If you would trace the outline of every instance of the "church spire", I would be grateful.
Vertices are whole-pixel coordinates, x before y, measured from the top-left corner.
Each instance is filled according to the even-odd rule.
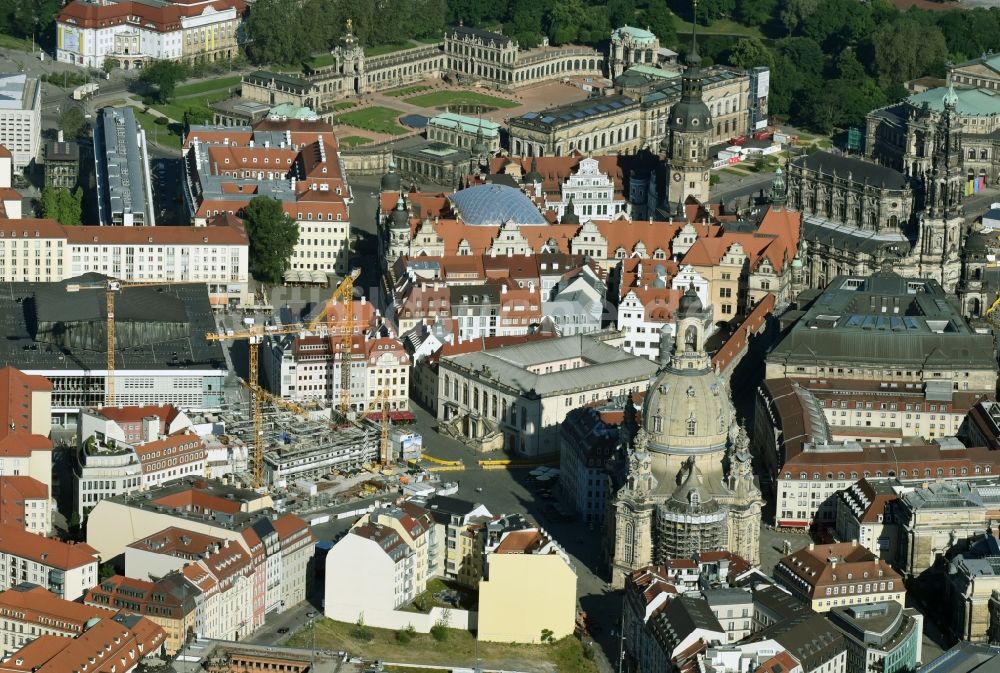
[[[691,49],[686,60],[687,64],[691,67],[696,67],[700,65],[701,60],[697,50],[697,12],[698,0],[693,0],[692,22]]]

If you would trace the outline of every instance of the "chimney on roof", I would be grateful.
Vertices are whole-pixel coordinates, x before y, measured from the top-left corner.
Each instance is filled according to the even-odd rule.
[[[858,546],[858,540],[856,539],[852,539],[851,543],[853,548]]]
[[[813,551],[815,547],[814,548],[814,543],[810,542],[809,546],[809,550],[812,551]]]

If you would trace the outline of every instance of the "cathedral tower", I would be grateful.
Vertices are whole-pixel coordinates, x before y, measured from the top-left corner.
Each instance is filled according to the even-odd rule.
[[[696,22],[692,24],[692,45],[686,60],[686,68],[682,76],[682,88],[680,100],[672,106],[669,114],[668,127],[660,148],[665,153],[668,182],[666,203],[683,202],[691,195],[704,204],[709,200],[709,150],[712,124],[711,113],[702,98],[703,76],[700,57],[697,52]],[[694,19],[697,12],[697,0],[694,0]]]
[[[933,150],[929,169],[921,175],[923,194],[923,209],[919,217],[917,246],[919,253],[919,275],[938,280],[948,293],[954,291],[960,276],[960,250],[964,220],[963,200],[966,180],[963,169],[961,121],[957,112],[958,96],[950,86],[943,99],[943,110],[933,134]]]

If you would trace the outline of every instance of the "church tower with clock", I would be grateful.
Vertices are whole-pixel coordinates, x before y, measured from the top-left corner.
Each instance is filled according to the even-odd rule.
[[[682,76],[682,89],[680,99],[670,110],[666,134],[660,147],[666,158],[667,187],[666,204],[682,203],[691,195],[703,204],[709,201],[710,168],[709,151],[712,123],[710,110],[702,98],[703,79],[700,57],[697,52],[696,35],[696,23],[692,24],[692,44],[686,60],[686,68]],[[697,0],[694,0],[694,19],[697,12]]]

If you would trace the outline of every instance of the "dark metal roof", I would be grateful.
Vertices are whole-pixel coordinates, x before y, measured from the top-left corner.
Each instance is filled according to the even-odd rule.
[[[902,277],[890,272],[881,272],[868,277],[837,276],[768,357],[771,362],[821,362],[849,358],[858,363],[884,363],[918,365],[961,365],[993,370],[997,368],[993,337],[987,334],[976,334],[949,300],[941,286],[934,280]]]
[[[439,512],[460,516],[465,516],[472,512],[478,505],[474,503],[457,498],[436,495],[427,500],[426,508],[433,514]]]
[[[104,277],[91,272],[80,277],[61,282],[38,284],[34,297],[35,316],[39,322],[70,322],[107,320],[107,308],[104,290],[88,289],[69,292],[66,287],[73,283],[104,283]],[[182,323],[187,321],[187,313],[183,302],[172,292],[169,286],[124,288],[115,294],[115,322],[165,322]]]
[[[838,177],[845,178],[849,175],[856,182],[868,182],[873,185],[879,185],[884,184],[889,189],[903,189],[909,186],[909,182],[906,176],[898,171],[869,161],[853,157],[836,154],[824,151],[818,151],[811,154],[797,158],[792,162],[793,166],[824,173],[830,175],[836,173]]]
[[[455,34],[481,40],[488,45],[503,47],[509,45],[513,39],[500,33],[463,26],[458,26],[452,29]]]
[[[60,283],[0,283],[0,366],[12,365],[25,370],[105,369],[107,361],[105,351],[71,350],[33,340],[38,318],[35,312],[36,294],[51,295],[53,302],[60,301],[55,293],[64,289],[66,282],[85,282],[101,276],[89,275]],[[206,333],[216,331],[214,315],[210,305],[206,286],[202,284],[172,285],[163,291],[178,302],[162,301],[168,317],[161,316],[161,321],[177,317],[183,310],[183,321],[189,325],[187,337],[145,344],[141,347],[117,351],[117,367],[124,369],[174,368],[183,369],[226,369],[221,344],[205,340]],[[106,313],[103,307],[104,292],[100,290],[84,290],[70,295],[61,307],[78,312],[71,314],[84,320],[85,313],[70,304],[82,301],[93,309],[89,319],[106,321]],[[122,304],[126,314],[145,315],[145,309],[136,306],[129,300]],[[54,305],[44,311],[58,311]],[[124,290],[126,296],[137,288]],[[93,295],[96,299],[85,299],[84,295]],[[157,294],[156,303],[164,297]],[[158,292],[154,286],[148,289]],[[67,321],[66,315],[59,318]]]
[[[70,161],[74,162],[79,161],[79,146],[74,142],[49,142],[46,147],[45,157],[46,161]]]

